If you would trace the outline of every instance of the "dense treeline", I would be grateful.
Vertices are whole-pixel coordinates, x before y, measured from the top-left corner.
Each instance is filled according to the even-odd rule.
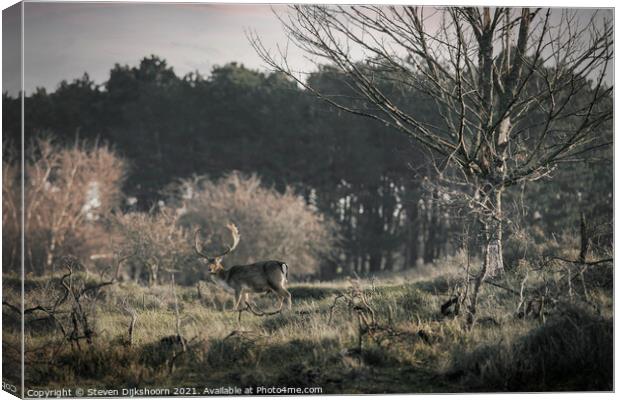
[[[195,73],[180,77],[160,58],[152,56],[142,60],[138,67],[115,65],[105,83],[99,86],[86,75],[71,82],[63,81],[51,94],[40,88],[25,98],[26,141],[49,133],[68,145],[77,139],[110,143],[129,164],[129,173],[122,192],[128,197],[136,197],[138,209],[146,210],[165,198],[165,188],[179,179],[204,174],[216,180],[233,171],[260,176],[264,185],[283,192],[290,186],[310,204],[338,222],[341,238],[339,258],[325,261],[320,273],[321,278],[329,278],[338,273],[362,273],[413,267],[420,262],[430,262],[439,256],[453,252],[459,245],[467,226],[424,182],[438,172],[426,160],[433,155],[423,153],[407,137],[396,135],[379,123],[337,111],[303,91],[281,75],[260,73],[234,63],[214,68],[208,77]],[[515,224],[506,229],[539,229],[544,235],[557,234],[575,227],[579,212],[584,210],[597,226],[612,218],[612,174],[610,149],[603,148],[586,163],[576,163],[538,184],[514,187],[507,197],[508,212],[515,216]],[[431,101],[423,95],[386,84],[386,89],[398,94],[406,108],[430,121],[437,117]],[[3,125],[6,147],[19,142],[19,100],[3,94]],[[326,67],[308,77],[325,92],[347,94],[346,82],[332,69]],[[609,244],[612,235],[610,225],[597,239]],[[601,135],[612,135],[609,127],[601,130]]]

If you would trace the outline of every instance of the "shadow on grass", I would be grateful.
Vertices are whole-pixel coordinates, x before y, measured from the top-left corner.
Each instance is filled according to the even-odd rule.
[[[481,346],[470,353],[457,355],[453,367],[448,376],[459,378],[466,386],[476,390],[487,391],[582,391],[590,390],[603,391],[613,390],[613,320],[599,317],[588,310],[570,305],[558,315],[544,325],[534,329],[510,345],[501,344]]]
[[[338,294],[342,291],[341,289],[325,287],[303,286],[295,286],[288,289],[294,299],[301,300],[318,300],[326,298],[333,297]]]

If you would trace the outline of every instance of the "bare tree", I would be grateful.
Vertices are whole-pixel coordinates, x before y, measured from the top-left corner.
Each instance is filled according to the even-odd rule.
[[[92,146],[80,141],[69,147],[62,147],[49,138],[37,138],[27,149],[25,154],[24,217],[24,231],[27,238],[25,246],[25,261],[28,271],[42,273],[53,270],[56,258],[67,253],[83,253],[88,241],[86,231],[92,228],[120,202],[122,184],[125,174],[125,163],[107,146]],[[15,213],[14,197],[19,193],[15,180],[14,169],[8,169],[4,177],[11,179],[12,186],[3,184],[3,191],[9,200],[3,202],[6,209],[3,213],[3,218],[13,218],[9,212]],[[19,245],[18,239],[13,246]]]
[[[480,223],[485,241],[484,261],[473,291],[470,312],[474,315],[478,288],[485,278],[503,271],[502,230],[506,217],[502,210],[502,195],[508,187],[524,181],[535,181],[548,175],[562,163],[578,159],[592,149],[610,144],[598,131],[612,118],[612,85],[607,77],[608,68],[613,60],[613,26],[610,14],[595,11],[586,24],[578,19],[578,13],[565,10],[497,8],[437,8],[360,6],[316,6],[294,5],[287,14],[278,15],[290,42],[318,64],[325,63],[335,66],[356,96],[322,92],[289,65],[288,46],[269,49],[254,32],[248,36],[256,51],[269,66],[293,79],[307,90],[341,110],[378,120],[414,139],[433,155],[442,189],[459,188],[452,196],[461,200]],[[411,112],[386,90],[386,83],[432,100],[443,122],[438,126]]]

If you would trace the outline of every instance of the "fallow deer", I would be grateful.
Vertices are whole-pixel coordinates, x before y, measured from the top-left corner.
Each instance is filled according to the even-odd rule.
[[[288,280],[288,265],[280,261],[262,261],[247,265],[236,265],[226,270],[221,262],[224,256],[233,251],[237,246],[240,240],[240,235],[237,228],[233,223],[226,226],[232,234],[233,243],[223,253],[216,255],[207,255],[201,250],[198,242],[200,229],[195,230],[194,245],[197,255],[205,259],[211,275],[215,282],[226,289],[233,290],[235,294],[235,303],[234,310],[242,312],[242,301],[249,308],[249,293],[259,293],[272,292],[280,299],[279,312],[282,308],[285,299],[288,303],[288,308],[291,309],[291,295],[285,287]]]

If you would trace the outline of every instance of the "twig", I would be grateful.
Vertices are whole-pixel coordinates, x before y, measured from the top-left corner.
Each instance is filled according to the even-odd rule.
[[[127,299],[126,297],[123,301],[122,306],[123,310],[128,313],[131,317],[131,320],[129,324],[128,331],[128,341],[127,343],[130,347],[133,343],[133,335],[135,326],[137,319],[137,313],[135,309],[127,304]]]
[[[516,295],[520,295],[521,294],[517,291],[513,289],[496,283],[491,281],[486,280],[482,283],[485,283],[498,288],[508,291]]]
[[[330,307],[330,312],[329,317],[328,324],[331,324],[332,319],[333,315],[333,312],[337,304],[338,299],[346,297],[342,294],[338,294],[334,299],[334,300],[333,304]]]
[[[550,258],[570,263],[577,264],[581,264],[590,266],[595,265],[602,263],[609,262],[613,262],[613,258],[609,258],[593,261],[586,261],[572,260],[560,257],[555,256]]]
[[[526,270],[525,276],[521,282],[519,296],[520,300],[516,311],[518,315],[525,301],[524,294],[525,285],[528,279],[529,275],[529,271]]]
[[[180,340],[183,348],[183,352],[187,351],[186,350],[186,346],[185,339],[182,337],[181,332],[181,319],[179,314],[178,305],[175,286],[174,274],[172,272],[171,274],[171,283],[174,301],[174,306],[176,322],[176,330],[177,336]]]
[[[176,325],[175,323],[177,337],[181,344],[182,348],[181,352],[177,353],[176,350],[173,350],[173,355],[169,362],[169,372],[172,373],[173,372],[175,363],[178,357],[183,354],[187,352],[187,346],[186,342],[184,338],[181,334],[181,320],[179,312],[176,291],[175,286],[174,273],[171,273],[171,282],[172,292],[174,300],[174,309],[175,313]]]
[[[275,311],[270,312],[266,312],[261,310],[254,309],[249,302],[245,302],[246,308],[245,310],[248,311],[257,316],[268,316],[272,315],[279,314],[282,312],[282,307],[279,309]]]

